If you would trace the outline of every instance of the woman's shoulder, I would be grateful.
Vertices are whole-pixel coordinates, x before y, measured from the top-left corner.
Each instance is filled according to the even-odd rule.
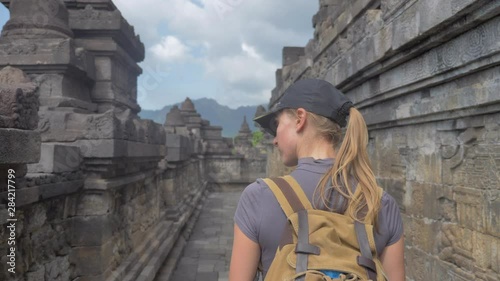
[[[399,240],[402,235],[403,231],[403,224],[401,216],[401,212],[399,206],[397,202],[391,195],[384,191],[382,196],[381,203],[381,207],[378,214],[378,219],[379,231],[383,237],[385,246],[391,245]]]
[[[389,193],[384,190],[382,193],[381,199],[382,203],[382,204],[386,204],[390,203],[395,202],[395,200]]]
[[[267,185],[262,178],[258,178],[252,183],[246,186],[243,192],[241,197],[244,198],[258,198],[262,196],[266,193],[266,190],[270,191],[269,187]]]
[[[395,213],[393,212],[399,213],[400,209],[398,204],[394,197],[385,191],[384,190],[381,198],[381,202],[379,216],[380,214],[384,214],[386,215],[390,213]]]

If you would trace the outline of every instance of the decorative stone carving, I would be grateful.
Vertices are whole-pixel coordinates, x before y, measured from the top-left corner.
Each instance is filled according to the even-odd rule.
[[[46,0],[42,1],[36,0],[18,0],[10,2],[10,19],[5,25],[1,34],[2,37],[9,38],[17,37],[24,38],[66,38],[73,37],[73,33],[68,26],[68,12],[63,2],[58,0]]]
[[[35,85],[31,83],[28,77],[20,70],[9,66],[4,68],[0,72],[0,128],[15,128],[29,130],[33,130],[37,127],[38,121],[38,109],[39,105],[38,94]]]

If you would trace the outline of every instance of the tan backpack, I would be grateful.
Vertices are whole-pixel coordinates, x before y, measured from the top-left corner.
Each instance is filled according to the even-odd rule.
[[[282,177],[264,180],[273,192],[286,215],[289,223],[283,233],[279,247],[265,279],[267,281],[293,281],[297,280],[312,281],[326,281],[335,280],[364,281],[368,280],[379,281],[387,281],[381,263],[377,255],[373,232],[373,225],[359,223],[346,215],[323,210],[314,209],[301,187],[291,175]],[[325,271],[333,271],[341,273],[338,277],[328,277]],[[378,187],[378,194],[381,198],[382,190]]]

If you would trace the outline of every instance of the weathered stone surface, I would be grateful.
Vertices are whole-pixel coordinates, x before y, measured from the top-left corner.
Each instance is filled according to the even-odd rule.
[[[160,158],[165,156],[165,145],[147,144],[129,141],[112,139],[106,140],[105,139],[101,140],[97,139],[98,140],[77,140],[74,144],[78,146],[88,148],[81,151],[83,157],[94,158],[103,158],[134,157],[156,157]]]
[[[14,87],[29,88],[33,88],[35,87],[31,82],[30,78],[21,70],[20,69],[9,66],[3,68],[0,72],[0,82],[2,87]]]
[[[19,129],[32,130],[36,128],[38,121],[38,117],[39,99],[37,89],[35,85],[31,81],[22,70],[8,66],[4,68],[0,71],[0,128],[15,128]]]
[[[91,276],[102,275],[110,265],[111,260],[113,255],[113,245],[112,241],[108,241],[108,242],[101,246],[91,246],[77,247],[72,249],[70,256],[70,263],[75,264],[74,274],[78,276]],[[100,280],[104,281],[104,279],[96,279],[94,280]]]
[[[174,105],[166,116],[166,118],[164,126],[178,126],[180,127],[185,126],[185,122],[180,110],[179,110],[178,106]]]
[[[113,9],[115,10],[94,9],[93,5],[87,4],[84,9],[69,9],[69,25],[74,32],[79,36],[93,33],[97,31],[104,32],[111,32],[123,42],[122,45],[129,55],[136,61],[143,61],[145,52],[144,46],[139,37],[135,35],[134,28],[128,24],[126,20],[122,16],[119,10]]]
[[[222,138],[222,127],[218,126],[213,126],[207,125],[209,126],[203,126],[202,131],[201,137],[204,139],[209,140],[221,140]]]
[[[66,31],[61,29],[65,24],[67,28],[67,12],[64,6],[58,1],[51,0],[40,4],[36,1],[22,1],[18,5],[26,5],[31,9],[37,7],[41,9],[40,19],[46,19],[49,23],[38,27],[29,25],[25,28],[17,29],[15,22],[22,26],[24,21],[37,18],[36,14],[32,17],[22,17],[22,9],[18,7],[12,18],[14,23],[8,34],[0,37],[0,65],[11,65],[20,67],[29,74],[33,84],[26,86],[27,82],[22,82],[23,86],[19,86],[27,96],[37,89],[35,95],[39,96],[41,107],[69,107],[87,110],[95,110],[95,106],[90,103],[89,90],[87,83],[92,80],[94,75],[92,58],[82,49],[75,48],[71,38],[72,34],[60,35]],[[24,111],[29,111],[35,114],[33,106],[29,107],[27,104],[22,107]],[[26,31],[24,38],[15,32],[21,32]],[[32,118],[31,124],[39,122]],[[4,30],[10,28],[7,24]],[[51,17],[55,17],[53,23]],[[38,109],[38,102],[35,107]],[[43,72],[51,72],[46,74]]]
[[[41,148],[41,154],[39,163],[33,164],[28,165],[28,172],[33,173],[57,173],[75,171],[79,169],[82,161],[79,147],[55,144],[46,143],[42,143]]]
[[[304,55],[304,48],[300,47],[284,47],[282,52],[283,56],[283,66],[291,65],[292,64],[296,62],[300,59],[300,57]]]
[[[39,0],[17,0],[10,3],[9,8],[11,17],[2,29],[1,37],[17,37],[44,38],[59,38],[72,37],[73,33],[68,26],[68,12],[64,5],[61,1],[55,0],[37,1]],[[29,17],[25,15],[31,15]]]
[[[226,157],[211,157],[207,163],[207,171],[208,177],[214,181],[221,182],[227,181],[236,180],[241,178],[241,167],[240,163],[241,159],[230,157],[232,158]]]
[[[3,164],[10,163],[14,164],[27,163],[35,163],[39,161],[40,157],[40,136],[38,132],[16,129],[10,129],[0,129],[0,143],[4,144],[0,148],[0,163]]]
[[[85,139],[91,140],[100,139],[115,139],[126,140],[143,143],[156,144],[163,144],[165,140],[164,132],[161,125],[157,124],[150,120],[140,120],[129,111],[117,112],[109,110],[104,113],[98,114],[85,114],[62,111],[46,112],[41,112],[38,131],[41,131],[43,142],[52,142],[61,141],[70,142]],[[82,153],[86,153],[90,147],[81,148]]]
[[[497,215],[499,208],[499,151],[500,144],[498,115],[500,104],[498,78],[500,3],[496,1],[476,1],[386,0],[380,2],[380,8],[372,1],[354,1],[339,14],[327,10],[329,6],[341,3],[335,1],[321,2],[320,11],[314,18],[315,36],[306,46],[304,56],[292,65],[284,65],[272,94],[270,106],[277,102],[285,89],[296,80],[307,77],[325,78],[347,94],[364,115],[370,131],[369,150],[374,172],[380,185],[395,198],[402,211],[405,229],[407,280],[496,280],[500,278],[497,250],[500,239]],[[278,151],[270,147],[267,172],[273,177],[289,172],[280,164]]]
[[[109,215],[99,215],[95,216],[77,216],[70,219],[71,229],[71,246],[77,247],[86,246],[100,246],[107,242],[112,236],[113,232],[114,225],[113,225]]]
[[[192,144],[190,140],[185,136],[170,133],[166,133],[166,144],[167,150],[166,157],[168,161],[176,162],[181,161],[187,160],[191,156],[192,150]]]

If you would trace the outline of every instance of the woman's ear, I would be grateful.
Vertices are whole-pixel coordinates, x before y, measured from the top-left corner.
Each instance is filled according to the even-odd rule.
[[[297,119],[296,122],[296,129],[297,133],[303,130],[305,126],[307,118],[307,112],[302,108],[298,108],[296,112]]]

